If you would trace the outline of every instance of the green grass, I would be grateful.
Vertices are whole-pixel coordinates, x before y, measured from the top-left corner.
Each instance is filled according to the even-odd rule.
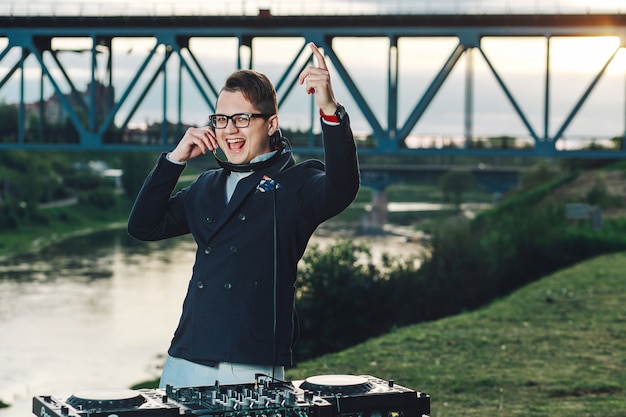
[[[115,206],[106,210],[99,209],[88,204],[79,204],[63,207],[46,209],[41,211],[48,220],[46,224],[32,224],[20,225],[19,229],[10,231],[2,231],[2,239],[0,243],[0,257],[35,250],[70,237],[93,232],[99,230],[115,227],[125,227],[127,218],[130,211],[132,202],[128,198],[119,197]]]
[[[344,351],[303,363],[287,371],[287,380],[299,380],[313,375],[337,373],[374,375],[431,395],[431,416],[548,416],[552,417],[589,416],[626,416],[626,281],[623,276],[626,265],[626,252],[599,257],[559,272],[527,286],[483,309],[436,321],[402,328]]]
[[[389,202],[418,202],[443,203],[443,193],[440,186],[434,183],[428,182],[413,182],[409,183],[402,183],[392,184],[387,187],[387,197]],[[493,193],[482,187],[476,186],[462,195],[462,201],[467,202],[465,201],[488,203],[492,202],[493,197]],[[356,203],[366,204],[371,202],[372,191],[370,188],[362,187],[359,192],[355,200]]]

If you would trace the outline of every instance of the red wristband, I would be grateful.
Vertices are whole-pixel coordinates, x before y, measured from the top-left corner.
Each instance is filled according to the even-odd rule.
[[[321,118],[328,122],[339,123],[339,119],[338,118],[335,114],[331,115],[327,115],[323,113],[321,109],[320,109],[319,113]]]

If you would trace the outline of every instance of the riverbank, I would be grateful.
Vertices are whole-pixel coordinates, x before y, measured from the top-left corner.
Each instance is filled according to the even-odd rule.
[[[104,210],[85,203],[78,203],[70,206],[56,207],[55,206],[41,210],[43,221],[36,224],[21,225],[18,229],[2,231],[3,240],[0,244],[0,261],[8,258],[17,254],[37,251],[70,238],[93,233],[102,230],[121,228],[126,227],[126,220],[132,206],[132,201],[120,195],[116,200],[115,206],[109,209]]]
[[[53,203],[39,209],[42,218],[21,225],[16,230],[2,230],[3,239],[0,243],[0,261],[15,254],[34,251],[73,237],[91,233],[108,228],[121,228],[126,226],[126,222],[134,201],[134,196],[116,195],[114,207],[102,209],[78,200],[74,204],[59,206]],[[438,184],[428,183],[402,183],[390,185],[387,190],[388,209],[387,224],[403,227],[403,234],[419,225],[438,217],[458,214],[459,210],[444,201],[442,192]],[[368,220],[369,213],[371,209],[372,191],[366,187],[362,187],[353,203],[344,211],[330,221],[348,224],[364,233],[372,235],[395,233],[393,227],[372,227]],[[473,202],[464,204],[461,208],[464,215],[470,215],[491,205],[493,195],[487,190],[477,187],[465,195],[465,200]],[[195,179],[195,174],[181,177],[179,187],[185,186]],[[414,239],[413,233],[409,232],[408,240]],[[419,231],[416,236],[420,238]]]

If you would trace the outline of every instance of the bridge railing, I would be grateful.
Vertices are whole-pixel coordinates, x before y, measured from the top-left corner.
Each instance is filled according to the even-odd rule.
[[[434,0],[418,1],[396,0],[372,0],[368,1],[356,0],[319,0],[315,1],[305,0],[233,0],[225,2],[198,0],[177,1],[159,0],[136,1],[120,0],[34,0],[28,1],[8,0],[0,2],[0,15],[7,16],[204,16],[208,15],[221,16],[254,16],[262,12],[278,16],[283,15],[361,15],[464,14],[475,15],[494,14],[498,15],[513,14],[546,14],[550,15],[573,14],[617,14],[626,13],[626,6],[617,1],[611,3],[606,1],[566,2],[559,0],[526,1],[504,0]]]

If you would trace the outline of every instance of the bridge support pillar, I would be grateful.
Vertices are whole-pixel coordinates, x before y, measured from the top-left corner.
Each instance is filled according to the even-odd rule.
[[[384,226],[388,220],[388,201],[386,188],[373,188],[372,191],[371,210],[364,220],[363,228],[368,232],[373,233],[378,233],[383,231]]]

